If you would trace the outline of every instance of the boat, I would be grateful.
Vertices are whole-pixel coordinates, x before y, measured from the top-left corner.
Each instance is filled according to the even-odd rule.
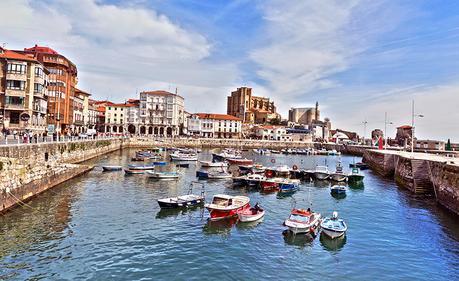
[[[196,177],[200,179],[207,179],[208,177],[209,172],[208,171],[204,171],[200,170],[202,171],[196,171]]]
[[[163,166],[167,165],[168,162],[164,161],[156,161],[152,163],[156,166]]]
[[[290,174],[290,168],[286,165],[280,165],[275,168],[275,173],[277,177],[288,177]]]
[[[345,234],[347,230],[347,226],[343,219],[339,219],[338,216],[338,212],[334,211],[332,214],[332,217],[326,217],[321,223],[321,228],[323,233],[332,239],[336,238],[341,237]]]
[[[206,209],[210,212],[210,220],[214,221],[233,217],[237,216],[237,213],[245,209],[251,208],[249,204],[250,200],[247,196],[234,196],[223,194],[214,195],[211,203],[205,204]]]
[[[314,177],[319,180],[325,180],[329,178],[330,174],[330,173],[327,166],[321,166],[317,165],[315,170],[314,173]]]
[[[102,166],[103,171],[118,171],[122,170],[122,166],[112,165],[108,165],[106,166]]]
[[[176,172],[167,172],[151,171],[147,171],[147,173],[150,178],[159,179],[170,179],[170,180],[179,178],[180,174]]]
[[[317,232],[320,225],[321,217],[320,213],[313,212],[308,208],[307,210],[301,209],[293,209],[288,219],[284,221],[284,225],[288,227],[288,230],[294,234],[308,234],[315,235]]]
[[[364,177],[364,175],[360,173],[360,169],[358,168],[352,168],[351,172],[347,175],[348,181],[351,183],[355,183],[363,181]]]
[[[253,160],[245,158],[228,158],[226,159],[230,165],[251,165],[253,164]]]
[[[189,168],[189,165],[191,164],[187,163],[180,163],[176,164],[176,167],[187,168]]]
[[[131,170],[144,170],[144,171],[148,170],[152,170],[154,169],[154,165],[150,164],[151,165],[134,165],[130,164],[129,166],[128,164],[128,169]]]
[[[229,165],[225,162],[219,162],[205,161],[201,161],[200,159],[199,163],[201,164],[201,167],[226,167]]]
[[[331,189],[330,193],[333,195],[341,195],[346,194],[346,187],[341,185],[335,185],[331,187]]]
[[[257,174],[249,174],[245,176],[246,180],[246,184],[251,187],[256,187],[260,185],[261,181],[265,180],[266,179],[263,175]]]
[[[331,156],[337,156],[341,155],[341,152],[336,151],[338,150],[333,149],[333,150],[328,151],[328,155]]]
[[[145,170],[136,170],[128,169],[124,169],[125,173],[125,174],[129,175],[136,174],[141,174],[145,173]]]
[[[264,192],[271,192],[279,190],[279,182],[283,180],[284,179],[276,178],[265,178],[264,180],[260,181],[261,190]]]
[[[138,156],[131,158],[131,161],[135,161],[140,162],[145,160],[145,157],[136,157]]]
[[[173,161],[197,161],[198,159],[198,158],[197,154],[183,153],[179,152],[175,152],[171,154],[170,155],[170,159]]]
[[[252,222],[256,221],[260,219],[265,215],[265,211],[260,207],[258,203],[256,203],[254,207],[247,208],[242,210],[237,213],[239,221],[242,222]]]
[[[190,188],[187,194],[185,195],[174,197],[159,199],[157,200],[160,207],[163,208],[167,209],[174,208],[187,208],[196,206],[201,205],[203,204],[205,199],[204,196],[205,194],[204,189],[204,185],[202,185],[201,195],[196,195],[192,193],[193,183],[191,183]]]
[[[266,169],[267,168],[260,164],[254,164],[251,170],[253,174],[254,173],[258,174],[262,174],[264,173]]]
[[[212,153],[213,161],[224,161],[229,158],[235,159],[242,158],[239,151],[232,149],[224,149],[222,152],[218,153]]]
[[[270,152],[273,154],[279,154],[282,153],[278,150],[272,150],[271,148]]]
[[[299,188],[299,186],[300,180],[294,179],[283,179],[278,182],[279,193],[288,193],[297,191]]]
[[[227,179],[232,177],[233,176],[229,173],[225,171],[221,171],[219,172],[209,172],[207,176],[208,179]]]
[[[330,179],[337,182],[343,182],[347,180],[347,175],[343,172],[343,168],[340,161],[339,163],[338,161],[335,172],[330,175]]]
[[[263,149],[259,148],[261,149],[253,149],[254,152],[261,155],[270,155],[271,153],[269,149]]]
[[[356,163],[350,163],[349,166],[351,168],[359,168],[361,170],[365,170],[369,169],[369,166],[366,164],[362,162],[358,162]]]

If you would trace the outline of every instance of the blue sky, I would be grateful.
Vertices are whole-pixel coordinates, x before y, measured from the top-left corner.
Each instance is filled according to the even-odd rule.
[[[411,100],[415,99],[417,111],[426,117],[417,121],[417,130],[419,138],[459,140],[459,15],[459,1],[422,0],[412,1],[390,0],[306,0],[302,1],[260,0],[218,1],[191,0],[111,1],[85,0],[76,1],[64,0],[2,0],[0,10],[4,11],[0,23],[0,37],[9,49],[20,49],[37,44],[50,46],[68,57],[77,64],[79,71],[79,87],[92,93],[95,98],[108,98],[118,102],[135,96],[138,91],[150,89],[178,90],[185,97],[187,111],[225,112],[227,95],[238,86],[253,86],[255,94],[271,97],[278,106],[280,112],[284,117],[291,106],[307,106],[319,101],[323,116],[331,117],[334,128],[348,129],[363,133],[362,121],[368,121],[368,128],[384,128],[384,111],[395,125],[411,123]],[[395,135],[395,126],[389,126],[388,134]]]

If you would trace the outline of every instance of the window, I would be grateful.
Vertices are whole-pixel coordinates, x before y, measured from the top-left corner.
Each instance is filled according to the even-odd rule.
[[[50,74],[63,75],[64,75],[64,71],[61,69],[53,68],[49,68]]]
[[[35,67],[34,73],[35,71],[35,77],[43,77],[43,69],[39,67]]]
[[[44,86],[43,85],[38,83],[34,83],[34,93],[43,93]]]
[[[21,64],[9,63],[7,67],[7,71],[8,73],[25,74],[26,70],[26,65]]]
[[[7,89],[20,90],[24,90],[25,88],[25,81],[11,80],[7,80]]]

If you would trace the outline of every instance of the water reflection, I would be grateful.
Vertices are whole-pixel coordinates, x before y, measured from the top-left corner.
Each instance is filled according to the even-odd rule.
[[[226,219],[214,221],[210,220],[207,221],[203,228],[203,233],[208,234],[213,234],[228,235],[230,232],[232,227],[237,223],[238,219],[237,217],[233,217],[233,218]]]
[[[182,208],[160,209],[160,211],[156,214],[155,218],[158,219],[164,219],[170,217],[176,217],[184,215],[190,214],[193,212],[198,212],[203,215],[204,208],[203,208],[199,206],[192,206],[194,207],[186,208]]]
[[[337,252],[341,250],[344,246],[345,245],[347,240],[347,236],[345,235],[342,236],[334,239],[329,238],[328,236],[323,233],[321,233],[320,238],[320,242],[323,248],[331,252]]]
[[[295,246],[302,249],[302,248],[309,247],[313,245],[314,238],[312,235],[308,234],[294,234],[290,231],[285,229],[282,233],[283,237],[284,235],[284,240],[285,244],[293,246]]]
[[[263,222],[264,218],[263,216],[262,218],[256,221],[250,222],[240,222],[240,221],[236,224],[236,228],[240,230],[250,230],[256,227]]]

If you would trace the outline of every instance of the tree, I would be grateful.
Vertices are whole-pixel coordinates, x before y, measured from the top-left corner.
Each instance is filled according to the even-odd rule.
[[[447,151],[451,151],[452,150],[451,145],[450,139],[448,139],[445,150]]]
[[[271,125],[279,125],[281,122],[282,121],[278,118],[274,118],[276,119],[272,119],[270,122]]]

